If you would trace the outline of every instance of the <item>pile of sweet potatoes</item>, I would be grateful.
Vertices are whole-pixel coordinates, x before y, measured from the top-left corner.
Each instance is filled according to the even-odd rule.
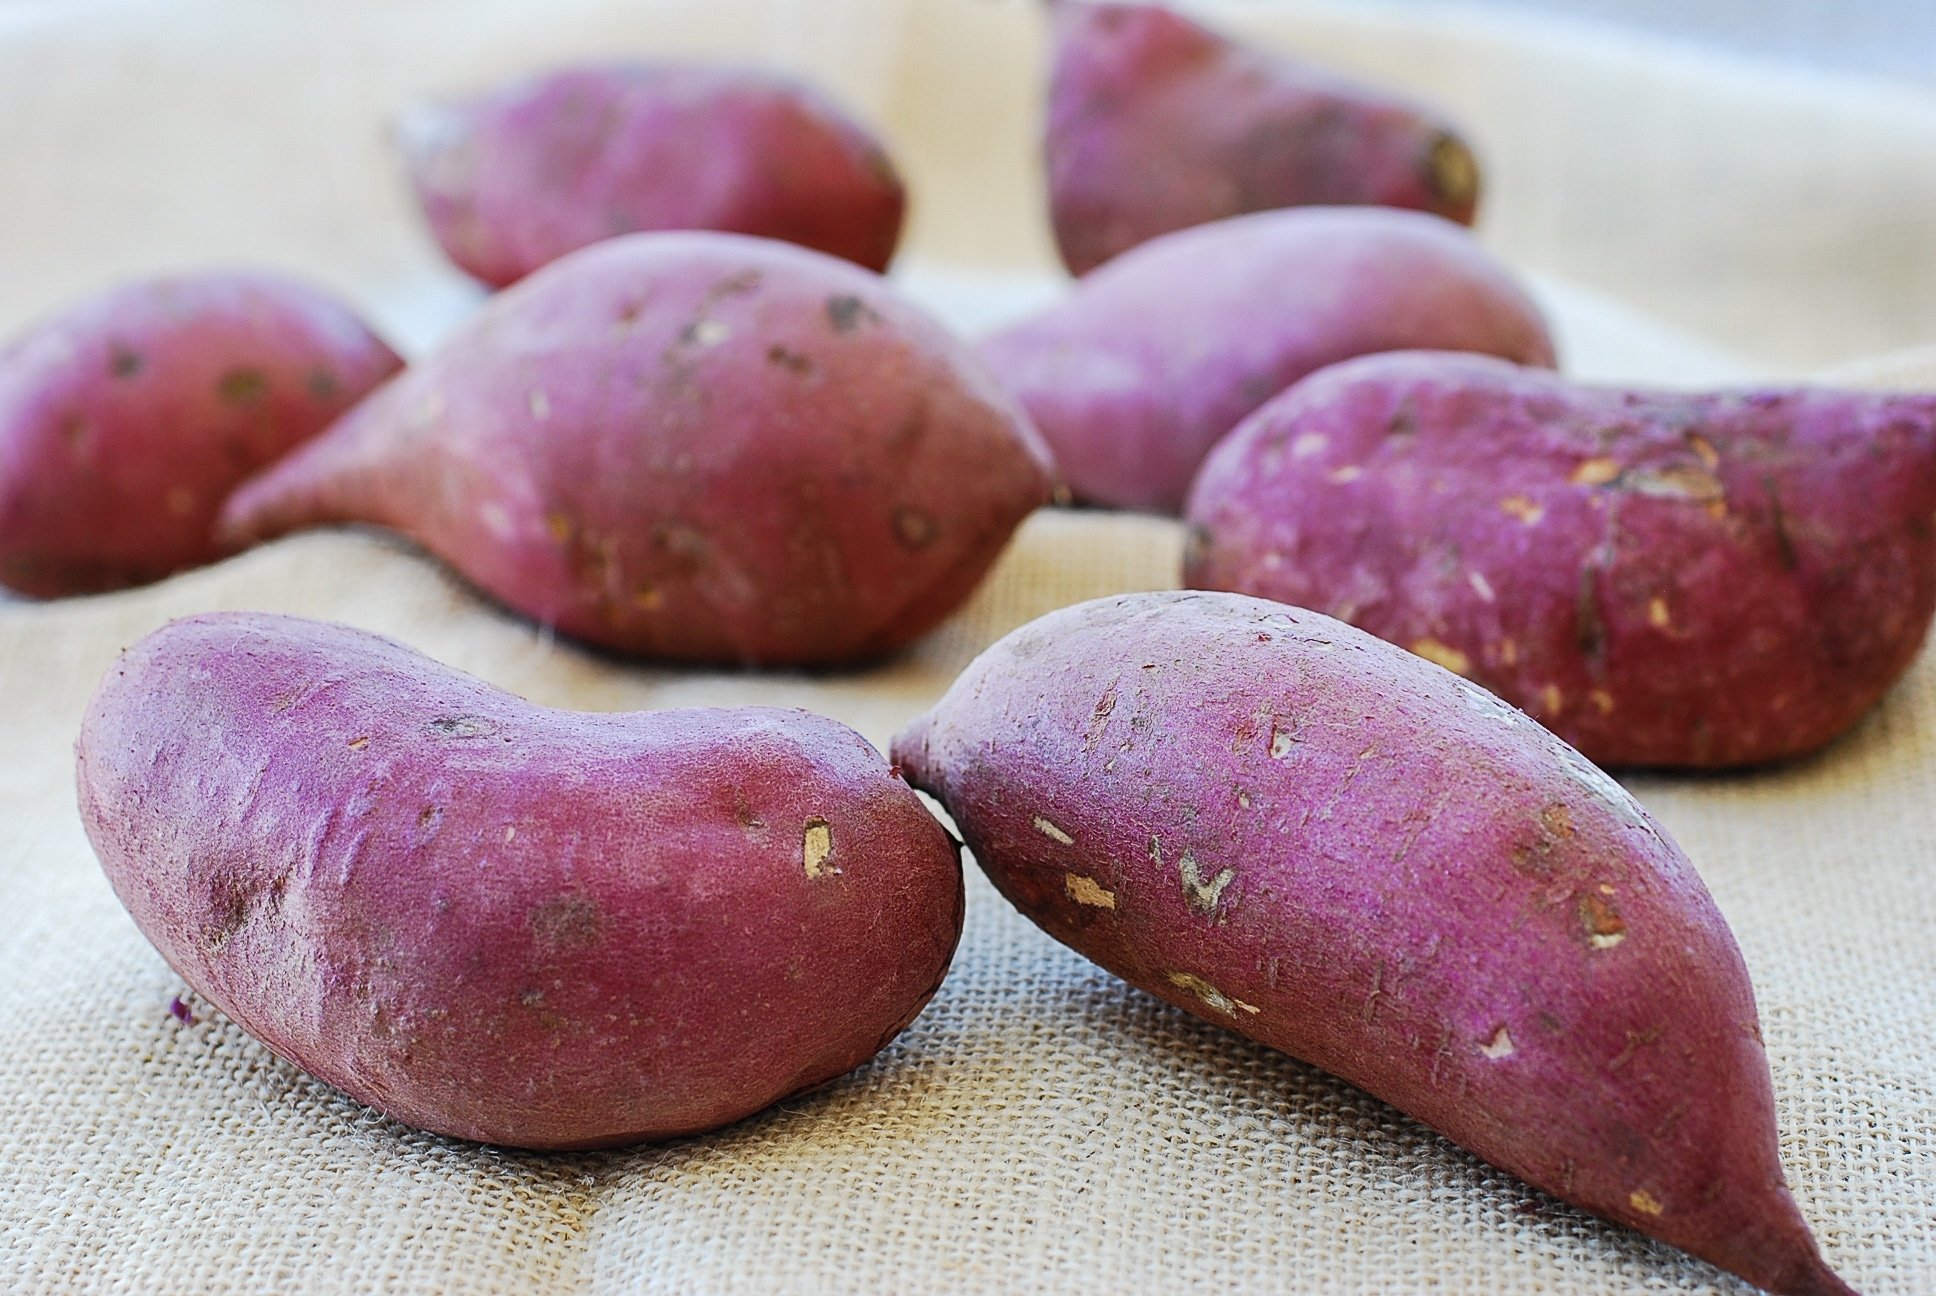
[[[601,715],[549,711],[361,631],[286,617],[213,613],[169,623],[126,651],[95,692],[76,749],[81,818],[117,896],[180,976],[271,1049],[353,1097],[424,1130],[529,1148],[588,1148],[706,1131],[851,1071],[909,1025],[943,982],[964,918],[957,845],[909,785],[938,799],[999,891],[1050,934],[1157,997],[1343,1076],[1530,1183],[1789,1296],[1843,1293],[1785,1187],[1753,994],[1731,933],[1681,849],[1600,765],[1734,767],[1814,752],[1858,721],[1909,667],[1936,609],[1936,398],[1798,389],[1679,393],[1587,387],[1563,377],[1539,307],[1469,232],[1481,186],[1474,152],[1436,110],[1231,41],[1160,7],[1057,0],[1045,145],[1051,226],[1076,283],[1065,301],[970,347],[886,281],[906,198],[884,146],[817,91],[757,71],[669,63],[568,68],[413,116],[401,132],[422,213],[450,260],[499,292],[437,349],[406,367],[345,305],[275,276],[224,272],[130,285],[53,317],[0,354],[0,584],[46,598],[150,581],[305,527],[356,522],[400,530],[503,605],[591,645],[660,662],[841,668],[902,650],[963,604],[1027,514],[1054,499],[1185,515],[1187,592],[1104,599],[1048,615],[991,646],[893,745],[892,762],[831,719],[763,708]]]

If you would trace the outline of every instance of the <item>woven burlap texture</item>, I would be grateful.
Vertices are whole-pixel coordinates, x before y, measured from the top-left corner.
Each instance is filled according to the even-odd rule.
[[[835,715],[882,744],[982,646],[1024,620],[1081,598],[1175,583],[1180,529],[1160,520],[1049,511],[1034,518],[971,605],[913,652],[867,673],[814,676],[686,672],[624,664],[579,651],[484,603],[407,545],[352,531],[301,536],[154,587],[102,598],[0,608],[0,1291],[17,1292],[1483,1292],[1487,1293],[1744,1292],[1740,1283],[1526,1188],[1346,1085],[1131,991],[1015,916],[971,868],[966,938],[932,1008],[875,1062],[832,1087],[710,1136],[617,1153],[540,1157],[435,1139],[385,1121],[280,1062],[190,993],[139,936],[104,883],[73,812],[71,745],[88,691],[121,647],[173,616],[219,607],[287,611],[376,629],[543,703],[593,709],[774,702]],[[907,283],[967,329],[1054,296],[1030,146],[1042,23],[1036,5],[985,0],[689,0],[648,5],[130,3],[19,6],[0,16],[0,326],[124,273],[239,259],[301,269],[351,294],[411,347],[423,346],[476,300],[437,260],[408,211],[378,124],[408,94],[470,85],[565,57],[670,48],[780,61],[823,79],[890,132],[918,195]],[[1936,103],[1907,91],[1825,80],[1454,8],[1247,3],[1214,11],[1256,37],[1417,86],[1468,121],[1493,171],[1485,238],[1537,279],[1575,373],[1671,383],[1837,370],[1851,382],[1935,384],[1936,309]],[[1696,861],[1737,934],[1758,988],[1793,1187],[1832,1261],[1870,1296],[1936,1288],[1936,664],[1927,656],[1877,712],[1826,753],[1783,770],[1631,783]]]

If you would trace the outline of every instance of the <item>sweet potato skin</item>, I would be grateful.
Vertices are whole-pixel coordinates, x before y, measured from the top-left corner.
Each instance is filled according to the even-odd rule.
[[[1049,457],[1022,414],[961,344],[869,272],[791,245],[712,232],[629,235],[574,254],[500,295],[443,347],[311,445],[237,491],[222,519],[231,538],[256,540],[325,521],[371,521],[405,531],[509,606],[595,644],[655,658],[743,663],[832,664],[878,656],[918,637],[967,596],[1022,518],[1049,497]]]
[[[1161,6],[1060,0],[1052,6],[1055,46],[1045,140],[1051,211],[1058,248],[1072,274],[1082,275],[1129,248],[1161,234],[1250,212],[1302,205],[1376,204],[1427,211],[1469,226],[1479,202],[1479,168],[1471,150],[1442,115],[1375,86],[1361,84],[1309,64],[1245,47]]]
[[[886,269],[898,241],[905,211],[905,187],[879,141],[822,95],[787,78],[755,69],[671,64],[575,66],[497,89],[468,102],[419,107],[400,122],[399,138],[420,205],[438,242],[457,265],[494,288],[504,286],[573,250],[615,235],[651,230],[712,229],[782,239],[847,259],[877,271]]]
[[[1507,272],[1458,226],[1432,216],[1390,209],[1310,207],[1238,217],[1158,237],[1083,279],[1068,300],[985,340],[982,351],[1003,383],[1021,400],[1052,449],[1060,471],[1077,500],[1113,507],[1178,514],[1197,468],[1215,443],[1253,409],[1317,368],[1364,353],[1424,347],[1477,351],[1530,365],[1552,365],[1554,352],[1541,315]]]
[[[1191,497],[1186,583],[1313,606],[1452,667],[1522,708],[1603,765],[1722,767],[1783,759],[1815,750],[1855,723],[1902,676],[1921,646],[1936,602],[1936,397],[1798,389],[1709,393],[1613,391],[1469,355],[1397,354],[1360,359],[1313,376],[1255,414],[1208,460]]]
[[[1061,610],[1012,633],[971,664],[937,706],[896,738],[892,755],[914,785],[940,798],[996,887],[1050,934],[1151,994],[1348,1079],[1535,1186],[1700,1255],[1777,1291],[1836,1291],[1782,1182],[1769,1074],[1747,975],[1732,937],[1687,859],[1621,787],[1530,719],[1441,668],[1327,617],[1233,594],[1183,592],[1104,599]]]
[[[278,1054],[359,1100],[413,1126],[457,1137],[538,1149],[615,1145],[714,1128],[862,1064],[912,1020],[942,981],[960,930],[964,901],[955,849],[937,823],[864,738],[827,718],[769,707],[589,715],[541,709],[376,636],[331,624],[253,614],[206,614],[171,623],[125,652],[93,698],[76,749],[81,816],[110,881],[144,934],[188,983]]]
[[[76,304],[45,320],[0,352],[0,585],[38,598],[93,593],[151,581],[221,556],[212,525],[221,502],[237,483],[323,428],[402,363],[345,305],[308,284],[261,272],[213,271],[128,283]]]

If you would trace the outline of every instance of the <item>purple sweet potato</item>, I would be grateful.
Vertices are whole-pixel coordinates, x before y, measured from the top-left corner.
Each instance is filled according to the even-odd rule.
[[[1045,143],[1051,211],[1058,248],[1072,273],[1081,275],[1129,248],[1161,234],[1245,213],[1291,206],[1373,204],[1423,210],[1470,225],[1479,200],[1479,167],[1470,149],[1441,115],[1380,88],[1351,81],[1306,63],[1245,47],[1158,5],[1057,0],[1052,9],[1055,44]]]
[[[264,273],[211,272],[128,284],[90,299],[46,320],[0,352],[0,585],[40,598],[92,593],[151,581],[222,556],[212,530],[219,505],[237,483],[321,430],[402,364],[341,302],[303,283]]]
[[[961,928],[960,866],[946,834],[868,742],[839,723],[805,712],[756,707],[592,715],[539,708],[374,635],[331,624],[268,615],[208,614],[174,622],[135,644],[107,675],[91,702],[76,750],[82,821],[113,887],[146,937],[193,988],[281,1056],[354,1098],[417,1128],[533,1149],[608,1146],[711,1129],[847,1072],[873,1056],[915,1017],[943,979]]]
[[[1849,1292],[1824,1264],[1782,1178],[1770,1078],[1746,970],[1727,926],[1684,855],[1622,787],[1528,717],[1438,666],[1322,615],[1246,596],[1182,591],[1084,602],[1028,624],[986,651],[892,747],[909,780],[943,802],[994,885],[1045,931],[1147,992],[1349,1080],[1529,1183],[1790,1296]]]
[[[1021,519],[1049,497],[1048,457],[1024,417],[963,346],[868,271],[785,243],[714,233],[661,233],[614,239],[567,257],[496,298],[450,342],[298,453],[240,489],[223,515],[231,536],[260,539],[319,522],[366,520],[406,531],[504,603],[580,638],[628,653],[671,659],[755,663],[834,664],[881,655],[924,633],[969,594]]]
[[[906,204],[903,185],[879,141],[820,94],[777,74],[746,68],[649,64],[573,67],[495,90],[468,102],[420,107],[404,117],[399,136],[421,207],[439,244],[457,265],[491,286],[501,287],[574,250],[616,235],[652,230],[709,229],[787,240],[883,271],[898,242]]]
[[[1777,760],[1817,749],[1854,724],[1908,669],[1936,609],[1936,397],[1798,389],[1699,394],[1592,388],[1482,357],[1420,353],[1367,357],[1316,374],[1255,413],[1207,461],[1191,498],[1186,584],[1237,591],[1320,609],[1456,670],[1521,707],[1601,764],[1716,767]]]
[[[1462,229],[1436,217],[1389,208],[1300,208],[1219,221],[1155,239],[1082,280],[1068,300],[985,341],[982,353],[1033,416],[1077,499],[1107,506],[1177,513],[1203,456],[1244,416],[1316,368],[1365,353],[1423,347],[1483,352],[1527,364],[1552,365],[1554,352],[1540,313],[1507,272]]]

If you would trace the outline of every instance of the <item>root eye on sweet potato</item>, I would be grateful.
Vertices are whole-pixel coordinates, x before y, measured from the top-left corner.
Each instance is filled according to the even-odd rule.
[[[226,534],[242,542],[332,521],[369,521],[405,531],[505,604],[574,636],[624,652],[678,660],[770,664],[839,664],[880,656],[920,636],[967,597],[1024,516],[1049,498],[1049,457],[1023,415],[963,345],[872,273],[788,244],[717,233],[636,234],[579,251],[496,297],[451,340],[298,454],[243,486],[223,512]]]
[[[350,405],[401,367],[401,360],[340,302],[307,284],[260,272],[207,272],[127,284],[78,304],[42,322],[0,353],[0,585],[40,598],[92,593],[148,582],[222,556],[213,524],[220,506],[237,483],[327,427]]]
[[[943,979],[960,931],[964,902],[954,846],[917,797],[858,733],[810,713],[757,707],[592,715],[538,708],[384,639],[342,626],[267,615],[207,614],[171,623],[125,652],[95,693],[76,748],[81,817],[110,882],[143,933],[191,986],[281,1056],[385,1114],[435,1133],[532,1148],[598,1147],[712,1129],[865,1063],[916,1016]]]
[[[1524,709],[1601,764],[1718,767],[1788,758],[1818,748],[1855,723],[1902,676],[1922,644],[1936,604],[1936,396],[1801,389],[1706,393],[1624,391],[1587,386],[1481,357],[1420,353],[1365,357],[1313,375],[1255,414],[1214,451],[1192,491],[1186,584],[1242,592],[1321,609],[1455,670]]]
[[[1329,73],[1321,68],[1241,46],[1159,5],[1052,0],[1055,47],[1045,142],[1053,223],[1062,258],[1078,276],[1150,238],[1206,222],[1276,207],[1371,204],[1423,210],[1469,225],[1476,213],[1480,182],[1477,161],[1447,121],[1391,93]]]
[[[1035,421],[1077,500],[1112,507],[1178,513],[1202,458],[1246,415],[1313,370],[1360,354],[1423,347],[1480,352],[1527,364],[1551,366],[1554,352],[1540,313],[1507,271],[1461,228],[1435,216],[1383,208],[1312,207],[1238,217],[1161,236],[1080,280],[1069,299],[986,340],[981,352]]]
[[[1823,1262],[1785,1184],[1778,1156],[1771,1082],[1747,974],[1729,929],[1685,856],[1618,784],[1524,714],[1426,660],[1317,613],[1236,594],[1179,592],[1080,603],[1024,626],[985,652],[892,747],[910,781],[942,801],[995,886],[1048,933],[1140,987],[1198,1015],[1329,1070],[1414,1116],[1495,1165],[1584,1208],[1678,1246],[1784,1296],[1848,1293]]]

